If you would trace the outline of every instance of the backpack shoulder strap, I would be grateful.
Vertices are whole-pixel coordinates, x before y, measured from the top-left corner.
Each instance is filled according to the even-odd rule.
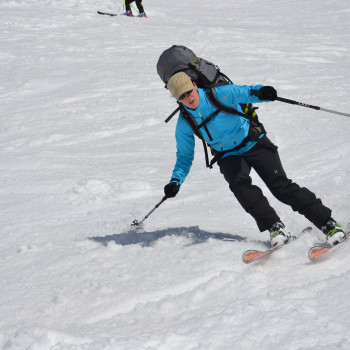
[[[207,145],[203,137],[196,121],[190,113],[184,108],[182,104],[179,104],[179,109],[181,113],[181,114],[185,120],[189,125],[198,138],[200,138],[202,142],[204,150],[205,155],[206,167],[210,167],[209,157],[208,154]]]
[[[203,139],[203,137],[200,131],[197,123],[190,113],[188,113],[181,103],[178,103],[178,107],[171,113],[165,121],[165,123],[167,123],[172,119],[170,118],[174,117],[179,111],[186,122],[187,122],[195,134],[201,139]]]
[[[191,114],[184,108],[182,104],[179,104],[179,109],[183,118],[189,125],[193,131],[199,138],[203,140],[203,137],[201,132],[199,128],[198,129],[198,124]]]
[[[216,96],[214,87],[212,87],[205,90],[205,91],[210,102],[213,106],[219,110],[224,112],[225,113],[233,115],[237,115],[250,119],[249,116],[244,113],[238,111],[234,108],[226,105],[221,102]]]
[[[165,123],[168,123],[172,118],[174,116],[180,111],[180,106],[179,106],[166,118]]]
[[[234,115],[235,114],[243,117],[246,118],[252,122],[253,120],[257,123],[258,119],[256,112],[255,112],[258,107],[253,107],[252,103],[240,104],[240,105],[243,111],[243,113],[240,112],[235,109],[224,104],[217,98],[214,88],[217,86],[221,86],[223,84],[218,84],[216,85],[209,87],[211,88],[206,89],[206,93],[209,100],[212,105],[216,108],[228,114]]]

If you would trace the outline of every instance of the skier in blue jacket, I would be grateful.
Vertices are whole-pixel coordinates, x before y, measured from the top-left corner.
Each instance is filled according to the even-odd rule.
[[[288,241],[291,235],[258,186],[252,184],[250,173],[252,167],[265,183],[271,192],[276,198],[304,216],[323,232],[327,236],[327,240],[332,246],[344,240],[345,235],[341,226],[331,216],[331,210],[322,204],[321,200],[307,188],[301,187],[289,179],[283,169],[276,146],[271,143],[263,133],[260,137],[264,142],[251,141],[248,136],[251,124],[247,118],[237,115],[230,115],[221,111],[216,116],[200,129],[202,136],[214,151],[224,153],[218,162],[221,172],[229,184],[231,190],[241,205],[255,219],[261,233],[267,229],[270,233],[271,246],[278,246]],[[198,87],[185,72],[178,72],[169,79],[167,87],[175,98],[199,125],[215,112],[216,108],[209,101],[205,90]],[[168,198],[175,197],[190,170],[194,156],[195,143],[193,130],[180,113],[177,124],[175,134],[177,147],[176,162],[170,182],[164,187],[165,194]],[[250,86],[242,86],[230,84],[214,88],[216,98],[222,103],[242,113],[239,103],[253,103],[274,101],[278,94],[273,87],[260,85]],[[251,90],[259,90],[259,98],[250,94]]]

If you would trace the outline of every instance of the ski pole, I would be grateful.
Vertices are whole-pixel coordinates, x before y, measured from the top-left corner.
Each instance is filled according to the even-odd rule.
[[[166,196],[164,196],[160,202],[156,204],[154,208],[146,215],[145,216],[141,221],[139,221],[136,219],[132,222],[131,226],[135,226],[140,227],[143,222],[160,206],[168,197]]]
[[[133,5],[129,5],[138,13],[140,13]]]
[[[304,107],[315,109],[315,110],[319,110],[331,113],[345,116],[350,117],[350,114],[333,110],[328,109],[317,106],[315,106],[308,104],[292,100],[280,97],[278,97],[275,99],[281,102],[297,105]],[[251,90],[250,93],[252,95],[259,97],[261,96],[261,92],[257,90]]]

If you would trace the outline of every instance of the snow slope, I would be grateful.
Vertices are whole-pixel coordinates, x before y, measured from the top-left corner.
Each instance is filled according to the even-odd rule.
[[[95,10],[123,11],[121,2],[82,0],[3,0],[0,4],[0,102],[1,129],[0,134],[1,191],[0,204],[0,348],[8,350],[170,350],[284,349],[297,350],[322,349],[350,349],[348,291],[350,284],[350,245],[341,246],[333,256],[316,264],[308,263],[307,249],[324,237],[316,228],[263,262],[246,266],[241,261],[241,253],[247,249],[264,247],[269,235],[258,232],[254,222],[235,201],[217,167],[211,170],[205,168],[203,151],[199,142],[191,172],[176,198],[167,200],[145,221],[144,232],[130,230],[131,221],[142,218],[163,198],[163,186],[169,181],[175,160],[174,119],[167,125],[163,121],[176,106],[157,75],[155,66],[160,54],[173,44],[187,45],[202,57],[214,62],[238,84],[262,84],[275,86],[280,96],[349,113],[350,4],[345,0],[296,1],[278,0],[239,0],[215,4],[208,0],[176,1],[144,0],[147,19],[99,16]],[[350,118],[281,103],[260,104],[259,115],[273,140],[277,143],[287,173],[294,181],[313,190],[333,212],[334,217],[349,229],[350,189],[349,136]],[[259,184],[290,230],[297,234],[311,223],[271,196],[257,176],[253,174],[254,183]]]

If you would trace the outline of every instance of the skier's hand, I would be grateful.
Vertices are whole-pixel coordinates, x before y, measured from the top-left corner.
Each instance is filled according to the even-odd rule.
[[[277,91],[271,86],[264,86],[258,91],[257,95],[260,100],[266,100],[275,101],[277,97]]]
[[[177,182],[171,182],[166,185],[165,184],[164,190],[165,196],[168,198],[172,198],[176,196],[179,191],[180,187],[180,184]]]

